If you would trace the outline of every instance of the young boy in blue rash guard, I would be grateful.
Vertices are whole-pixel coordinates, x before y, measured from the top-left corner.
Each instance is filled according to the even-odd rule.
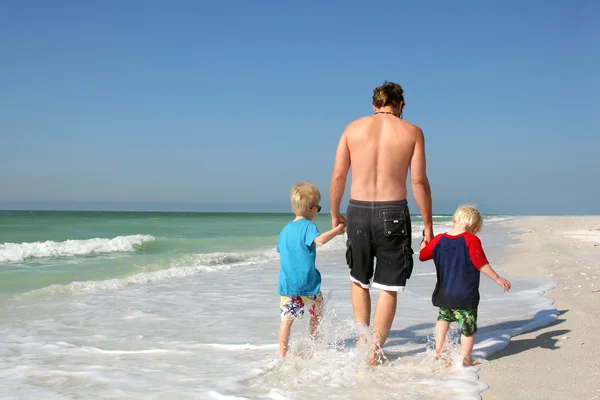
[[[321,209],[319,203],[321,199],[320,191],[313,185],[306,182],[301,182],[293,186],[291,192],[291,203],[295,218],[284,227],[278,236],[277,250],[280,255],[280,269],[278,287],[280,297],[281,321],[279,330],[280,358],[286,357],[291,327],[295,319],[302,319],[306,307],[311,315],[310,324],[310,330],[311,336],[315,337],[319,325],[322,307],[321,276],[315,265],[316,257],[316,245],[322,245],[328,242],[336,236],[344,233],[345,228],[343,223],[321,235],[316,225],[312,221]]]

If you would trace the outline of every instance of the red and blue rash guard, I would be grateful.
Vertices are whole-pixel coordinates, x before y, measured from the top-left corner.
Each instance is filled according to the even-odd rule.
[[[451,236],[445,233],[438,235],[421,250],[419,257],[420,261],[434,260],[437,276],[437,282],[432,297],[433,306],[451,309],[477,309],[480,298],[479,292],[480,274],[480,269],[488,263],[479,238],[473,234],[465,232],[456,236]]]

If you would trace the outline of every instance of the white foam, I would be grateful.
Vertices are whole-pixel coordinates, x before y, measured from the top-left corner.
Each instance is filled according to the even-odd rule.
[[[84,240],[69,240],[62,242],[49,241],[41,242],[8,243],[0,244],[0,262],[18,262],[30,258],[62,257],[83,256],[98,254],[120,252],[132,252],[139,248],[143,243],[153,241],[154,237],[147,235],[131,235],[129,236],[118,236],[112,239],[102,238],[96,238]]]
[[[212,343],[210,344],[200,344],[199,347],[211,347],[217,349],[228,350],[232,351],[247,350],[269,350],[278,348],[277,344],[253,345],[249,343],[243,344],[222,344]]]
[[[181,351],[165,349],[155,349],[133,350],[106,350],[93,347],[85,347],[78,350],[84,352],[103,354],[110,355],[136,355],[159,354],[192,354],[188,351]]]
[[[484,221],[484,225],[485,223],[494,222],[492,223],[498,222],[502,222],[514,219],[515,218],[517,217],[512,216],[497,216],[491,217],[483,216]]]
[[[71,294],[94,293],[105,291],[116,291],[121,290],[131,285],[147,284],[170,279],[190,277],[197,274],[220,271],[247,266],[261,265],[273,261],[277,256],[276,250],[233,253],[226,253],[222,252],[186,255],[169,262],[167,266],[160,264],[151,264],[138,268],[147,271],[121,278],[102,280],[76,281],[66,284],[54,284],[28,292],[17,297],[44,296],[58,294]]]
[[[22,296],[36,296],[60,294],[72,294],[95,293],[106,291],[116,291],[121,290],[130,285],[146,284],[161,281],[167,279],[188,277],[203,272],[211,272],[228,269],[233,265],[195,265],[197,266],[177,267],[173,267],[153,272],[136,274],[125,278],[104,280],[100,281],[86,281],[80,282],[76,281],[68,284],[55,284],[26,293]]]
[[[211,398],[215,399],[216,400],[251,400],[245,397],[234,396],[224,395],[216,391],[208,391],[207,394],[211,396]]]

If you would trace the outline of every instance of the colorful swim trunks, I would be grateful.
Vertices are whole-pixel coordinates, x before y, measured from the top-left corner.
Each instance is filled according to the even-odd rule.
[[[281,296],[280,300],[281,318],[283,320],[289,320],[302,319],[305,311],[305,307],[307,307],[311,316],[315,317],[320,315],[321,311],[323,298],[321,291],[317,295],[303,296],[295,296],[289,297],[285,296]]]
[[[439,308],[438,321],[453,322],[457,322],[461,329],[461,333],[468,338],[477,332],[477,309],[453,309]]]

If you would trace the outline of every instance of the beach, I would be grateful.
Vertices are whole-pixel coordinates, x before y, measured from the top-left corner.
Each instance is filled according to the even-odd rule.
[[[501,273],[539,278],[556,281],[557,285],[545,294],[559,311],[559,317],[549,325],[512,338],[508,347],[490,356],[479,372],[480,379],[488,384],[490,388],[482,393],[483,400],[513,399],[600,399],[600,292],[596,291],[600,288],[600,216],[566,217],[528,217],[516,219],[502,223],[509,231],[517,234],[520,243],[508,245],[509,260],[501,265]]]
[[[384,352],[386,363],[378,368],[367,367],[365,349],[357,345],[359,330],[353,323],[348,272],[344,259],[345,236],[340,236],[318,250],[317,266],[321,274],[325,308],[321,343],[309,339],[306,319],[293,323],[290,355],[283,361],[276,360],[279,313],[277,289],[278,257],[274,248],[279,230],[291,218],[291,214],[176,213],[0,212],[0,222],[7,228],[0,232],[0,399],[63,398],[126,399],[412,399],[462,399],[527,398],[561,399],[564,393],[580,393],[582,398],[592,398],[598,368],[593,330],[598,327],[596,294],[589,291],[598,286],[598,250],[588,230],[598,228],[597,219],[572,218],[568,224],[560,218],[519,218],[508,216],[487,216],[480,236],[490,263],[514,285],[507,294],[492,281],[482,276],[477,342],[472,355],[483,363],[473,368],[444,367],[432,359],[433,331],[438,310],[430,304],[436,277],[433,263],[417,261],[405,291],[399,294],[396,316]],[[423,222],[416,215],[412,217],[413,249],[418,250]],[[434,229],[437,234],[450,229],[450,215],[434,215]],[[449,345],[455,362],[460,359],[457,326],[452,326]],[[331,224],[328,215],[319,215],[316,221],[321,231]],[[564,386],[553,388],[545,380],[553,373],[551,383]],[[574,234],[560,236],[562,228]],[[372,291],[374,309],[378,292]]]

